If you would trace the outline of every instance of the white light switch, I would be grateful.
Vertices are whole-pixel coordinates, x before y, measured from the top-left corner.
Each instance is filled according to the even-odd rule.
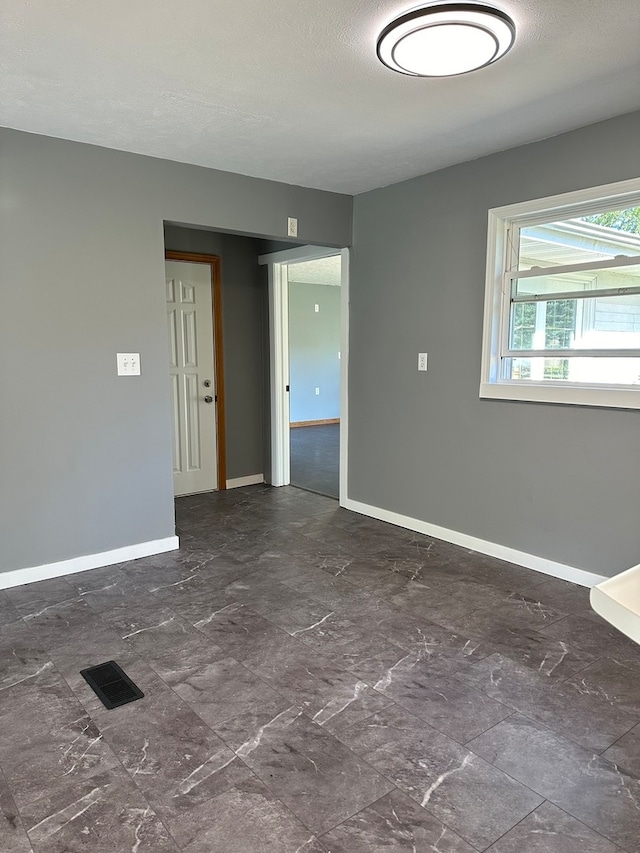
[[[418,353],[418,371],[427,371],[427,367],[428,353]]]
[[[117,376],[132,376],[141,374],[140,363],[140,353],[117,353]]]
[[[288,236],[293,237],[298,236],[298,218],[288,217],[288,221],[287,232]]]

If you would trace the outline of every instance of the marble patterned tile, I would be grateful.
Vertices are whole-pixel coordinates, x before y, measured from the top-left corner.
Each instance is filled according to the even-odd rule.
[[[462,632],[455,632],[422,618],[416,617],[411,614],[396,611],[392,607],[386,616],[374,611],[368,618],[375,624],[377,632],[401,648],[421,654],[424,659],[447,659],[464,663],[485,657],[495,650],[481,639],[472,639]]]
[[[253,572],[224,588],[230,599],[246,604],[254,611],[294,636],[302,630],[308,629],[332,612],[328,606],[306,597],[299,592],[275,580],[271,577],[266,577],[259,572]]]
[[[451,628],[455,631],[466,614],[479,608],[489,606],[492,600],[499,600],[500,594],[473,581],[460,582],[458,579],[446,584],[433,584],[429,582],[408,580],[399,591],[394,592],[389,599],[392,604],[399,609],[429,620],[446,628]]]
[[[319,566],[321,570],[334,577],[338,577],[363,590],[374,592],[379,588],[385,589],[385,581],[392,580],[391,565],[385,557],[374,555],[352,557],[348,555],[325,558]]]
[[[232,657],[224,656],[221,650],[205,646],[200,649],[190,650],[185,655],[178,652],[161,657],[153,663],[153,667],[165,682],[210,726],[214,726],[247,710],[277,698],[278,694],[261,679]]]
[[[514,713],[512,709],[489,697],[485,693],[465,685],[450,675],[437,672],[429,663],[419,662],[412,665],[401,665],[391,669],[376,683],[375,688],[397,704],[445,734],[462,744]]]
[[[313,833],[298,820],[291,813],[264,784],[255,779],[251,779],[188,811],[170,823],[171,832],[186,853],[281,853],[325,853],[325,848],[320,845]]]
[[[462,672],[457,673],[456,677],[509,707],[526,715],[588,748],[599,752],[610,746],[638,722],[638,716],[611,704],[596,692],[580,691],[574,686],[550,680],[544,675],[522,666],[499,654],[495,654],[477,662]]]
[[[433,655],[422,649],[410,652],[395,645],[391,645],[384,652],[370,655],[362,655],[347,664],[349,671],[379,691],[384,692],[384,688],[390,684],[399,669],[398,675],[407,675],[419,664],[427,664],[435,674],[450,674],[460,668],[465,662],[456,657],[452,659],[445,655]]]
[[[47,794],[60,790],[77,781],[82,781],[97,773],[112,769],[118,765],[116,757],[104,741],[102,734],[95,722],[78,706],[74,707],[70,705],[65,713],[52,713],[50,720],[35,720],[32,714],[26,718],[37,725],[23,726],[22,733],[9,744],[5,741],[0,752],[0,762],[14,798],[20,810],[27,804]]]
[[[269,727],[273,721],[279,719],[281,714],[303,713],[303,709],[293,705],[287,697],[280,696],[262,704],[248,709],[242,709],[238,715],[216,724],[213,728],[216,734],[236,753],[243,745],[251,743],[260,739],[265,728]]]
[[[205,595],[220,592],[227,586],[250,573],[251,566],[225,554],[216,554],[207,560],[202,556],[208,552],[187,552],[180,564],[182,576],[172,581],[167,580],[150,582],[148,586],[153,595],[171,607],[183,601],[193,600],[195,591]],[[189,554],[198,559],[187,559]]]
[[[266,642],[291,642],[291,637],[268,620],[251,610],[246,604],[233,603],[213,610],[194,623],[196,629],[202,632],[212,642],[240,661],[244,658],[265,647]]]
[[[608,749],[602,753],[603,757],[615,764],[630,775],[640,779],[640,724],[625,734]]]
[[[70,853],[74,851],[89,850],[93,853],[112,853],[116,851],[134,851],[138,853],[179,853],[179,849],[157,816],[122,769],[116,769],[109,772],[99,773],[77,784],[67,785],[64,789],[46,794],[22,809],[22,816],[35,853]]]
[[[50,660],[48,652],[44,648],[43,644],[38,642],[35,635],[21,619],[17,622],[12,622],[0,628],[0,691],[30,679],[39,673]]]
[[[32,847],[30,843],[22,820],[8,786],[0,774],[0,849],[5,853],[32,853]]]
[[[391,850],[398,853],[476,853],[472,847],[444,824],[400,791],[394,791],[352,817],[321,837],[323,843],[331,853],[384,853]]]
[[[5,627],[21,619],[21,614],[7,596],[4,590],[0,592],[0,626]]]
[[[301,643],[292,642],[275,648],[267,648],[269,653],[244,660],[246,666],[276,691],[278,695],[301,708],[315,722],[331,732],[338,731],[388,706],[392,701],[355,676]]]
[[[267,724],[252,738],[237,749],[237,754],[301,821],[318,835],[325,832],[390,791],[393,785],[355,755],[333,736],[310,720],[295,707],[281,713]]]
[[[575,615],[570,615],[540,630],[544,636],[563,640],[573,647],[574,645],[597,657],[606,656],[615,658],[619,661],[637,664],[640,660],[640,646],[619,632],[603,620],[596,621]]]
[[[469,748],[594,830],[630,853],[637,853],[640,849],[640,780],[624,773],[611,762],[525,717],[517,715],[502,722],[470,743]]]
[[[3,594],[19,612],[23,616],[39,611],[50,605],[68,601],[76,596],[75,590],[70,586],[64,578],[53,578],[6,589]]]
[[[556,853],[619,853],[620,848],[549,802],[545,802],[488,849],[487,853]]]
[[[549,576],[511,563],[484,555],[478,552],[455,549],[455,559],[457,567],[467,576],[474,578],[493,587],[516,592],[526,595],[540,595],[537,591],[540,586]],[[555,606],[553,599],[549,598],[549,602]]]
[[[169,689],[124,707],[116,714],[106,714],[100,723],[103,736],[127,771],[153,807],[163,819],[172,820],[192,807],[251,777],[251,772],[186,703],[182,701]]]
[[[102,631],[105,627],[104,621],[100,617],[85,601],[77,597],[69,600],[41,607],[37,605],[38,609],[31,611],[23,617],[25,623],[32,631],[36,641],[44,648],[48,650],[74,642],[80,644],[97,631]]]
[[[36,731],[58,715],[65,716],[79,708],[78,701],[50,659],[33,671],[0,690],[0,750],[29,735],[29,727]]]
[[[126,641],[136,653],[150,660],[176,648],[187,648],[204,645],[204,638],[195,628],[179,616],[176,612],[165,606],[150,595],[148,599],[134,599],[102,611],[102,615],[121,639]]]
[[[306,559],[310,571],[297,572],[281,578],[282,583],[327,606],[331,609],[343,615],[353,613],[355,609],[360,610],[363,605],[368,608],[375,605],[376,597],[368,594],[366,590],[359,590],[351,583],[337,575],[336,568],[344,565],[349,558],[338,555],[325,554]],[[332,566],[330,573],[324,570],[327,565]]]
[[[365,760],[404,791],[422,807],[477,849],[483,850],[514,826],[542,802],[542,798],[489,763],[402,709],[392,707],[340,733],[339,738]]]
[[[175,556],[163,555],[158,555],[154,558],[147,558],[139,560],[135,560],[124,566],[122,570],[126,577],[135,583],[143,586],[150,592],[156,594],[160,591],[181,583],[188,577],[193,574],[192,566],[176,559]]]
[[[588,652],[575,643],[547,636],[543,633],[513,617],[508,618],[502,617],[489,608],[478,612],[466,614],[464,618],[451,625],[459,630],[463,630],[486,648],[488,652],[498,652],[505,656],[554,680],[562,680],[579,671],[596,659],[596,655]]]
[[[377,631],[374,626],[359,625],[347,618],[343,617],[332,611],[318,623],[296,633],[297,638],[320,654],[330,658],[340,665],[344,665],[363,654],[370,655],[387,651],[393,643]]]
[[[91,572],[81,573],[77,576],[73,575],[69,577],[68,582],[76,589],[78,596],[99,613],[123,602],[128,603],[138,598],[149,599],[150,593],[145,587],[129,578],[119,569],[109,572],[102,570],[92,570],[101,573],[100,577],[90,578]],[[81,580],[77,579],[82,575]]]
[[[571,584],[340,509],[335,502],[294,488],[251,487],[178,499],[175,512],[183,546],[178,550],[0,593],[0,754],[10,763],[6,813],[42,807],[42,826],[55,831],[32,846],[39,850],[175,850],[166,830],[191,851],[216,850],[267,853],[326,853],[331,850],[390,849],[454,853],[493,846],[498,853],[515,849],[570,853],[574,837],[586,853],[610,853],[611,843],[633,853],[639,758],[640,649],[608,626],[588,607],[588,592]],[[519,711],[558,748],[527,747],[512,753],[539,774],[545,789],[532,793],[454,738],[480,743],[518,717]],[[105,709],[78,673],[82,667],[115,658],[146,693],[143,700],[113,711]],[[97,777],[122,779],[125,800],[112,786],[105,795],[82,787]],[[502,706],[513,714],[474,738]],[[88,793],[80,818],[63,811]],[[92,745],[83,728],[89,721],[103,737]],[[141,810],[141,825],[127,812],[126,800]],[[41,779],[20,767],[43,765]],[[539,806],[547,794],[557,802]],[[615,822],[623,835],[611,836]]]
[[[580,586],[557,578],[545,577],[542,583],[537,586],[536,593],[544,600],[568,614],[584,616],[590,616],[593,612],[590,605],[589,595],[590,591],[587,587]]]
[[[380,541],[380,532],[368,537],[356,524],[346,527],[329,527],[322,531],[309,532],[304,535],[308,542],[307,550],[325,551],[332,549],[336,552],[343,551],[349,553],[373,553],[384,544],[384,539]]]
[[[563,612],[534,597],[487,585],[472,577],[457,578],[446,585],[426,586],[417,582],[392,597],[393,604],[460,633],[467,632],[467,622],[473,622],[479,612],[485,612],[485,619],[492,618],[523,626],[527,626],[536,630],[551,624],[566,616]],[[475,636],[483,635],[476,630]]]
[[[640,658],[637,664],[630,661],[623,663],[614,658],[602,658],[582,670],[577,674],[566,680],[565,684],[567,688],[574,688],[581,695],[593,695],[599,697],[613,707],[621,709],[636,719],[640,723],[640,692],[638,688],[640,681]]]

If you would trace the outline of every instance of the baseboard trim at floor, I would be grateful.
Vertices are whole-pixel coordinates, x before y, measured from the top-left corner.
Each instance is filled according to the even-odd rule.
[[[176,535],[166,538],[148,541],[103,552],[87,555],[53,563],[32,567],[18,569],[0,573],[0,589],[4,589],[84,571],[179,549],[179,539]]]
[[[264,474],[255,474],[242,477],[229,479],[226,482],[226,488],[230,489],[265,483]]]
[[[340,424],[340,418],[334,418],[332,419],[326,419],[294,422],[290,422],[290,428],[296,428],[312,426],[332,425],[336,424]]]
[[[348,499],[341,504],[346,509],[411,530],[502,560],[560,579],[589,588],[603,581],[606,577],[577,568],[462,533],[354,500]]]

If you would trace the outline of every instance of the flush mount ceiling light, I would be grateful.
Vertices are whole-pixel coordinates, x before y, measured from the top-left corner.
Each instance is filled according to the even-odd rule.
[[[377,44],[377,55],[381,62],[393,70],[412,76],[436,77],[460,75],[489,65],[504,55],[513,44],[515,37],[515,24],[506,14],[489,6],[471,3],[444,3],[415,9],[394,20],[380,34]]]

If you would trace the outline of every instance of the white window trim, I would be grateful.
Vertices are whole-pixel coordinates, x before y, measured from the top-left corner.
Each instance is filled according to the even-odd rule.
[[[511,268],[508,258],[513,252],[513,244],[509,247],[509,231],[520,227],[525,222],[527,226],[549,222],[555,214],[567,218],[632,206],[640,204],[640,178],[625,181],[491,209],[488,214],[487,254],[480,394],[480,398],[631,409],[640,409],[640,387],[636,389],[625,386],[558,383],[548,380],[539,383],[501,378],[501,346],[509,320],[509,296],[503,294],[505,271]]]

